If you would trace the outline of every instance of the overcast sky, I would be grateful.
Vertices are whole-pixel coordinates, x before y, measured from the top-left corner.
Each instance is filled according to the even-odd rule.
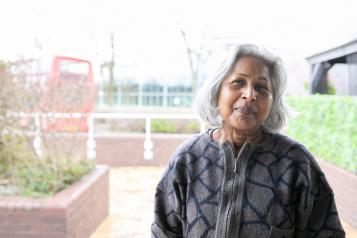
[[[23,1],[15,0],[3,1],[0,10],[1,31],[0,44],[0,59],[14,59],[21,56],[32,57],[37,54],[64,55],[87,58],[98,64],[110,57],[109,33],[113,32],[115,36],[115,47],[117,64],[144,64],[149,68],[160,70],[160,68],[175,68],[177,64],[186,60],[185,47],[179,30],[184,29],[191,46],[199,45],[202,39],[203,32],[206,32],[206,39],[212,43],[212,39],[233,39],[243,42],[255,42],[278,50],[282,54],[294,57],[303,57],[352,38],[357,31],[357,1],[351,0],[278,0],[262,1],[254,0],[236,1],[218,0],[214,1],[202,0],[178,0],[174,1],[162,0],[141,1],[137,0],[66,0],[59,1],[41,0]]]

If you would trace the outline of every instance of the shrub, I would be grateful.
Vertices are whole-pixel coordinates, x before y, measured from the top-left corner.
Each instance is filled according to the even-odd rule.
[[[188,119],[181,120],[179,119],[153,119],[152,122],[152,132],[161,133],[199,133],[200,131],[200,124],[197,120],[193,119],[194,120]]]
[[[51,196],[75,182],[93,168],[94,163],[78,158],[71,158],[71,160],[64,158],[58,158],[54,159],[50,157],[33,160],[23,159],[16,164],[16,168],[14,176],[17,180],[13,182],[19,189],[19,194],[23,196],[39,197],[46,196]]]
[[[195,121],[191,121],[186,123],[184,127],[184,132],[187,133],[199,133],[200,131],[200,124],[196,119]]]
[[[59,145],[68,138],[57,139],[53,140],[53,134],[42,131],[44,148],[44,156],[39,156],[35,151],[32,145],[33,137],[29,136],[28,132],[31,125],[25,129],[21,127],[19,118],[15,115],[19,112],[27,111],[32,108],[26,105],[33,96],[33,91],[23,79],[20,75],[15,75],[11,73],[8,63],[0,61],[0,167],[0,195],[20,195],[37,197],[42,196],[50,196],[71,184],[90,171],[94,165],[92,162],[75,157],[68,148],[75,149],[75,145],[63,147]],[[46,138],[52,138],[51,144]]]
[[[151,121],[152,125],[151,123],[152,128],[152,132],[168,133],[172,133],[176,132],[176,126],[174,122],[162,119],[154,119]]]
[[[310,151],[318,157],[357,174],[357,97],[340,96],[318,95],[312,96],[305,96],[299,97],[295,96],[291,96],[287,98],[288,103],[293,109],[299,113],[298,118],[291,119],[286,129],[286,133],[295,138],[307,146]]]

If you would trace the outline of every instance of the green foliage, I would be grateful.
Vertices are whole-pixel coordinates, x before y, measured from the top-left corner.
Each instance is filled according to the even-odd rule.
[[[355,173],[357,173],[357,97],[318,95],[304,96],[303,97],[291,96],[287,98],[288,103],[298,114],[297,118],[291,119],[286,129],[286,133],[295,138],[307,146],[310,151],[318,157]]]
[[[199,133],[200,129],[200,125],[198,121],[196,120],[180,120],[160,119],[153,119],[152,122],[152,132],[161,133]]]
[[[195,120],[196,121],[191,121],[185,124],[184,128],[184,132],[187,133],[196,133],[200,132],[200,124]]]
[[[153,119],[152,122],[151,127],[152,125],[152,132],[167,133],[172,133],[176,132],[176,126],[174,122],[170,122],[170,121],[162,119]]]
[[[57,192],[65,188],[82,177],[83,175],[87,173],[94,167],[94,163],[90,161],[72,157],[74,156],[63,158],[49,156],[39,159],[29,147],[25,138],[20,135],[15,135],[3,133],[0,139],[0,184],[4,184],[8,187],[16,187],[15,191],[8,195],[18,195],[34,197],[52,196]],[[0,188],[0,195],[6,195],[7,193],[4,194]]]
[[[26,148],[26,143],[25,138],[20,135],[13,134],[7,133],[1,133],[0,136],[0,179],[4,174],[8,175],[8,171],[11,171],[15,165],[19,157],[20,158],[27,158],[32,156],[31,151],[27,151]]]
[[[336,93],[336,89],[332,84],[330,80],[328,80],[327,83],[327,94],[330,95],[335,95]]]
[[[0,196],[7,195],[20,195],[36,197],[43,196],[50,196],[69,185],[90,171],[94,164],[86,160],[74,158],[63,146],[58,148],[63,155],[63,159],[58,156],[54,156],[48,148],[42,148],[46,156],[39,158],[34,151],[32,145],[33,137],[29,136],[20,125],[18,119],[9,112],[19,112],[23,111],[24,102],[29,101],[26,99],[34,93],[29,90],[26,90],[24,82],[19,75],[13,75],[9,69],[10,65],[5,62],[0,62],[0,165]],[[62,141],[57,139],[49,147],[54,148],[54,144]],[[43,137],[44,143],[49,136],[47,132],[43,132],[48,135]]]
[[[70,185],[79,179],[94,167],[94,163],[89,161],[73,158],[70,160],[62,158],[56,158],[56,160],[49,158],[45,158],[34,160],[23,160],[17,164],[17,169],[15,174],[17,179],[15,184],[19,185],[21,196],[27,196],[36,197],[51,196]]]
[[[310,85],[311,84],[307,81],[303,81],[303,88],[307,91],[309,91]]]
[[[5,72],[7,68],[7,66],[6,62],[5,62],[2,60],[0,60],[0,72]]]

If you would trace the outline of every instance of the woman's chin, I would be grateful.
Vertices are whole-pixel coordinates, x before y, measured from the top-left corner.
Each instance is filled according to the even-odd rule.
[[[241,131],[247,131],[247,132],[251,131],[253,132],[257,130],[258,126],[249,124],[235,124],[237,125],[233,125],[230,127],[234,130]]]
[[[255,124],[257,123],[252,123],[252,120],[242,120],[242,118],[237,119],[239,120],[235,120],[230,123],[232,125],[228,126],[233,129],[245,131],[253,130],[252,131],[257,129],[258,127],[259,129],[259,125]]]

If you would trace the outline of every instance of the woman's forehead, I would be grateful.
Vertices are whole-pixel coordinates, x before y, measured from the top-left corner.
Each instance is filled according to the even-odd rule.
[[[235,64],[231,71],[230,75],[237,76],[250,77],[254,77],[260,79],[269,81],[270,79],[270,74],[269,69],[266,63],[262,60],[258,58],[251,56],[245,56],[238,59]]]

